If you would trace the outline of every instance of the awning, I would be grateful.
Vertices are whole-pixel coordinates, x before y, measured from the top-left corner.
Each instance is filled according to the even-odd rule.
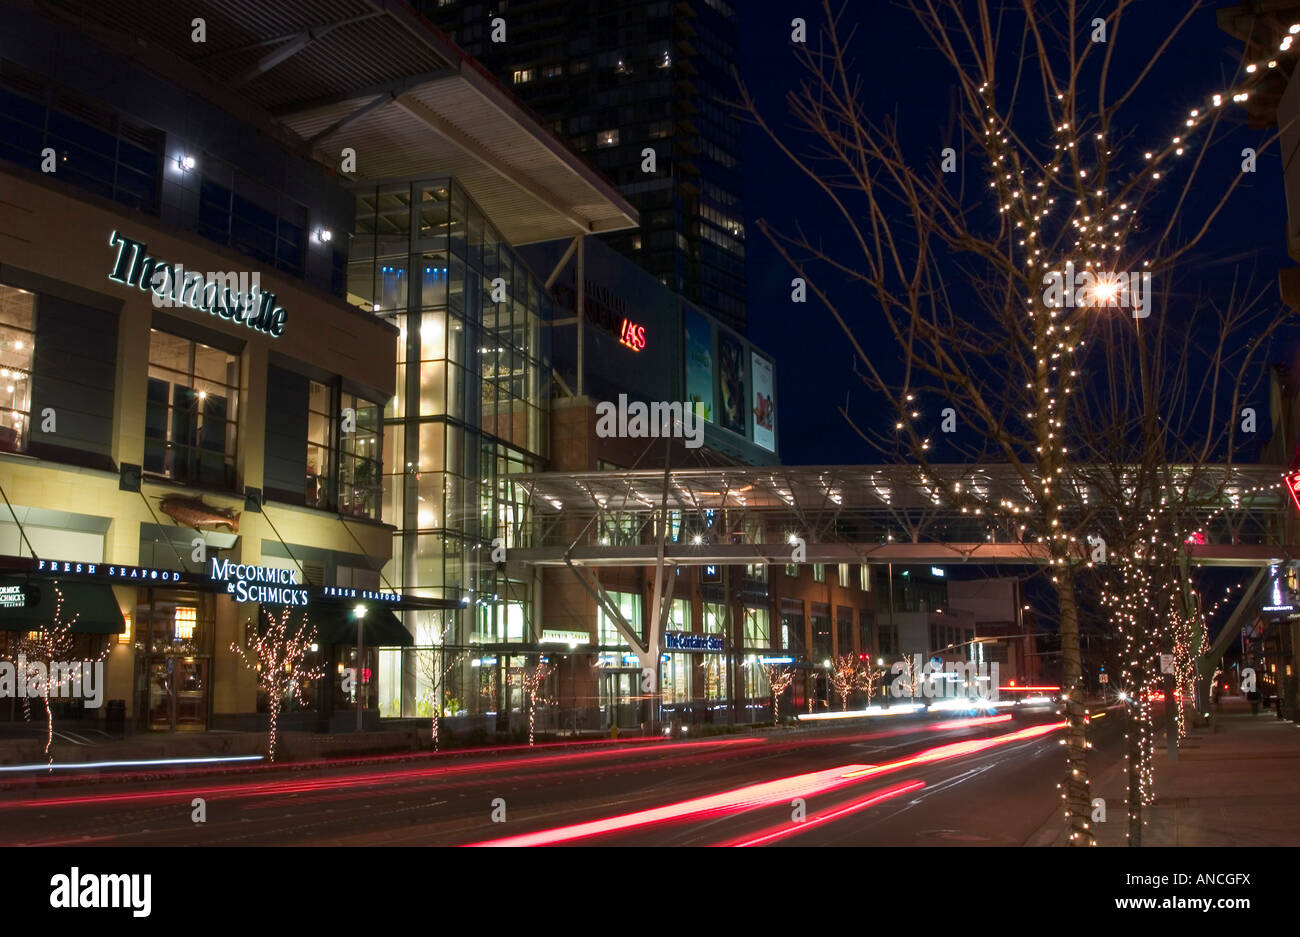
[[[315,602],[308,607],[309,620],[316,628],[317,640],[321,645],[355,644],[357,640],[357,620],[355,616],[356,603],[339,604]],[[411,646],[414,642],[412,636],[390,608],[371,604],[366,606],[366,613],[363,619],[363,642],[368,647]]]
[[[40,630],[54,622],[59,592],[63,599],[62,620],[70,623],[70,632],[82,634],[121,634],[127,629],[111,585],[63,580],[56,581],[20,576],[0,576],[0,630],[15,631],[29,631]]]

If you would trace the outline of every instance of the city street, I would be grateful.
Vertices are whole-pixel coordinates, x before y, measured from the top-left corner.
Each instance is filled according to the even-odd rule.
[[[470,845],[505,841],[510,844],[727,845],[1020,845],[1058,813],[1062,750],[1051,710],[975,717],[962,714],[860,719],[852,726],[777,731],[685,741],[647,740],[556,745],[478,753],[382,758],[337,767],[257,768],[170,774],[165,779],[103,778],[96,783],[66,777],[47,789],[14,781],[0,796],[0,840],[6,845]],[[1123,757],[1120,710],[1095,715],[1091,770],[1097,775]],[[194,823],[195,798],[205,800],[206,822]],[[803,821],[793,822],[799,797],[805,803]]]

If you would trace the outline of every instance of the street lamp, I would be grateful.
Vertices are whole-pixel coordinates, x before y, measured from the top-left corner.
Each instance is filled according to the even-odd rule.
[[[364,605],[358,604],[354,609],[353,613],[357,621],[356,667],[355,680],[356,706],[356,730],[359,732],[363,731],[363,715],[362,682],[363,622],[367,611]]]

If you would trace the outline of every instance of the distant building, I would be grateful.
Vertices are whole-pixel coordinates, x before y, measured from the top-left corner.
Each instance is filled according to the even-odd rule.
[[[615,182],[640,214],[640,228],[606,235],[605,240],[675,291],[738,331],[746,331],[744,197],[740,122],[726,104],[738,95],[731,69],[736,60],[739,35],[737,7],[727,0],[518,0],[499,4],[453,0],[415,0],[415,7],[450,34],[465,51],[479,59],[535,111],[546,124]],[[504,19],[507,42],[492,42],[493,18]],[[649,174],[642,169],[647,147],[655,152],[656,170]]]

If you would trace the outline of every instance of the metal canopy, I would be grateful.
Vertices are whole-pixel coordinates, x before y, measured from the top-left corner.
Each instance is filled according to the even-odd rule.
[[[40,11],[86,29],[97,37],[245,118],[254,110],[261,122],[278,127],[283,137],[337,171],[342,147],[356,149],[358,179],[455,175],[512,245],[636,227],[638,214],[607,179],[549,131],[501,83],[402,0],[297,0],[293,3],[265,3],[254,0],[50,0]],[[192,41],[193,21],[200,18],[206,23],[207,42]]]

